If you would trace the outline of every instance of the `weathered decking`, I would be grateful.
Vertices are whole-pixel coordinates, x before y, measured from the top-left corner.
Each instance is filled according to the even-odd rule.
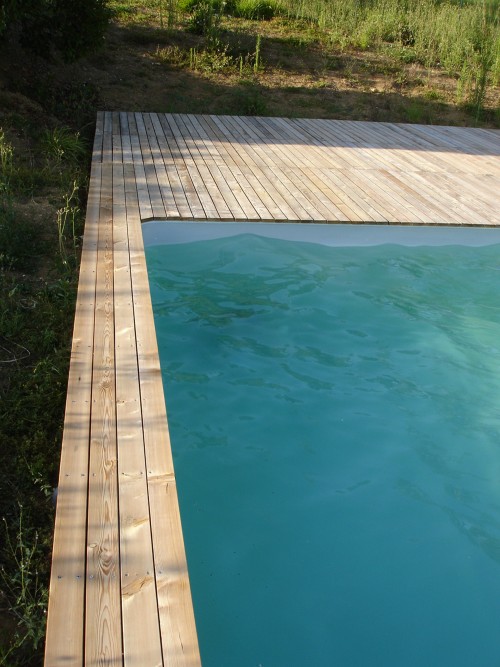
[[[47,631],[46,665],[192,666],[200,663],[181,529],[141,231],[141,220],[157,219],[304,221],[428,224],[500,225],[500,131],[396,125],[358,122],[148,114],[106,113],[99,116],[95,142],[74,332],[62,452]]]

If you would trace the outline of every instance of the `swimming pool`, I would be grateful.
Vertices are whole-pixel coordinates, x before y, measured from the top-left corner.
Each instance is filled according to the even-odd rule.
[[[497,301],[500,265],[498,230],[452,230],[409,228],[331,228],[321,225],[257,225],[259,233],[241,236],[241,227],[163,224],[144,228],[148,265],[201,652],[204,666],[395,665],[495,665],[500,659],[496,636],[500,613],[500,461],[498,399],[500,392],[500,309]],[[211,237],[186,243],[185,233]],[[293,237],[279,245],[275,237],[289,231]],[[158,234],[170,236],[173,245],[162,246]],[[303,232],[310,239],[335,244],[304,243]],[[216,238],[226,230],[238,235]]]

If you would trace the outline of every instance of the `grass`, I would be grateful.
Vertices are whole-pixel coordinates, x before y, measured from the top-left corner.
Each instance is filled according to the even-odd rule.
[[[417,3],[411,3],[404,0],[376,0],[360,3],[355,0],[346,0],[340,3],[323,0],[281,0],[283,8],[290,17],[304,19],[327,31],[332,44],[343,50],[349,47],[357,47],[361,49],[380,49],[385,45],[397,45],[398,50],[393,53],[404,61],[418,62],[427,67],[439,67],[449,74],[458,78],[457,93],[460,100],[471,103],[479,116],[488,86],[498,86],[500,79],[500,4],[498,0],[452,3],[433,0],[421,0]]]

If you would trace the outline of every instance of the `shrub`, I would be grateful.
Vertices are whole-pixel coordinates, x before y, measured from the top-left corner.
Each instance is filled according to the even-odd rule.
[[[110,11],[107,6],[107,0],[6,0],[0,11],[0,35],[6,36],[10,33],[18,33],[22,42],[38,54],[47,57],[54,51],[59,52],[65,60],[71,61],[101,45],[110,16]]]

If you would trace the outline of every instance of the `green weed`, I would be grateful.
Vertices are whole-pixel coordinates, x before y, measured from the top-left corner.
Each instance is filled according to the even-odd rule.
[[[234,15],[243,18],[250,20],[269,20],[277,14],[279,10],[277,3],[272,0],[236,0]]]
[[[190,53],[179,47],[174,45],[170,45],[163,48],[157,47],[155,54],[155,58],[160,62],[167,64],[181,66],[192,65],[192,62]]]
[[[42,150],[48,163],[54,164],[59,167],[64,163],[74,166],[78,165],[86,155],[87,151],[84,143],[81,138],[79,132],[75,133],[63,126],[50,130],[45,130],[43,133],[41,143]]]
[[[500,78],[500,17],[498,0],[480,1],[441,2],[436,0],[419,0],[418,4],[405,0],[382,0],[331,2],[327,0],[282,0],[281,5],[290,17],[306,20],[329,32],[331,44],[341,51],[349,47],[369,49],[392,45],[395,49],[392,53],[407,63],[419,61],[428,68],[441,66],[448,74],[460,77],[459,94],[480,113],[488,87],[498,85]]]
[[[236,91],[235,100],[235,113],[243,115],[254,116],[262,116],[268,114],[268,108],[260,87],[253,80],[246,80],[241,82],[241,87]]]
[[[0,203],[0,269],[32,272],[38,267],[39,253],[45,249],[45,241],[40,236],[40,229],[30,217],[14,210],[11,199],[4,199]],[[34,248],[38,245],[38,251]]]
[[[11,144],[6,139],[4,131],[0,127],[0,193],[4,192],[5,193],[9,191],[11,179],[13,174],[13,149]]]
[[[228,45],[215,49],[204,49],[198,50],[194,48],[190,49],[189,60],[189,65],[191,70],[210,74],[234,69],[236,72],[236,61],[228,52]]]
[[[261,51],[261,35],[258,35],[256,40],[255,57],[253,69],[254,69],[254,73],[257,74],[261,65],[260,55]]]
[[[5,545],[8,558],[16,565],[8,573],[3,566],[0,570],[0,577],[4,594],[9,601],[10,613],[16,618],[17,627],[8,649],[4,651],[3,660],[22,647],[29,647],[36,651],[44,637],[48,589],[42,582],[37,568],[38,550],[38,533],[28,526],[24,526],[23,515],[23,507],[19,504],[18,511],[18,524],[15,536],[11,537],[7,520],[3,518]]]
[[[81,213],[78,203],[78,194],[79,188],[77,182],[74,180],[71,190],[63,196],[64,205],[57,210],[57,220],[58,240],[59,254],[64,266],[68,265],[68,242],[69,240],[73,258],[76,263],[78,245],[77,228]]]
[[[14,667],[30,667],[41,663],[50,559],[50,547],[53,519],[51,502],[47,498],[56,481],[69,358],[70,334],[76,296],[76,268],[82,218],[79,203],[79,183],[84,182],[80,145],[67,131],[38,132],[28,158],[17,155],[3,133],[0,142],[0,165],[3,190],[0,194],[0,428],[2,483],[0,487],[0,595],[2,606],[2,630],[5,621],[11,629],[8,637],[0,637],[0,663]],[[58,211],[46,201],[43,209],[25,197],[41,174],[45,176],[53,198],[72,177],[72,185],[63,195],[63,204]],[[33,156],[39,156],[43,163],[38,165]]]

